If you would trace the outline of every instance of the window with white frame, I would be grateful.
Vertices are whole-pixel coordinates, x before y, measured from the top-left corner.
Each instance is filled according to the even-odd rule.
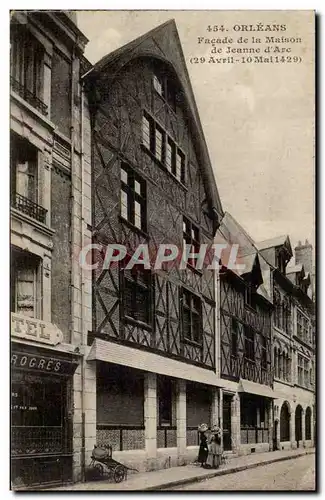
[[[146,182],[132,170],[127,164],[123,163],[121,167],[121,199],[120,197],[121,205],[121,217],[137,228],[146,231]]]

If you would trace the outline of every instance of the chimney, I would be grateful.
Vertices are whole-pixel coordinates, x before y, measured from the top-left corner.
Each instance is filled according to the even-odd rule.
[[[306,244],[302,244],[300,240],[297,247],[295,247],[295,263],[298,264],[303,264],[306,274],[308,271],[311,275],[313,271],[312,252],[312,246],[306,238],[305,243]]]

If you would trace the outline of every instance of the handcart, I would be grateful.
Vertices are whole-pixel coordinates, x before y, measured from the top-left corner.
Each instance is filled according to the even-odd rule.
[[[94,445],[94,449],[92,451],[91,461],[90,465],[96,472],[96,476],[102,477],[107,474],[109,477],[113,478],[116,483],[120,483],[122,481],[127,479],[127,471],[130,470],[139,471],[137,469],[133,469],[124,465],[117,461],[112,458],[112,446],[109,445],[101,446]]]

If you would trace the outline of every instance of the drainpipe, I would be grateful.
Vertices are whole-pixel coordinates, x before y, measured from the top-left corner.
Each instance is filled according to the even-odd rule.
[[[81,462],[81,469],[82,481],[85,481],[85,470],[86,466],[85,447],[85,400],[84,396],[85,388],[85,368],[86,364],[84,356],[85,356],[85,351],[84,347],[86,344],[85,340],[86,332],[84,321],[84,271],[82,266],[80,266],[81,284],[81,343],[82,356],[81,361],[81,385],[82,389],[81,394],[82,424],[82,439]],[[81,249],[84,245],[84,91],[83,82],[80,85],[81,90],[80,123],[80,138],[81,174]]]
[[[76,224],[75,216],[76,212],[75,206],[76,200],[76,168],[74,155],[75,143],[75,133],[74,112],[75,90],[77,84],[76,79],[75,65],[76,57],[75,44],[72,53],[71,95],[71,184],[71,271],[71,344],[74,340],[74,311],[76,294],[75,291],[75,280],[76,276],[75,267],[78,256],[75,252],[75,248],[77,243],[75,234]],[[81,296],[81,340],[80,344],[81,358],[81,405],[82,419],[81,438],[82,442],[81,447],[81,475],[83,481],[85,476],[85,422],[84,399],[84,347],[83,332],[83,275],[81,270],[81,284],[80,288]],[[81,196],[81,239],[80,244],[83,245],[83,119],[82,96],[81,94],[80,119],[81,157],[81,175],[82,179]]]

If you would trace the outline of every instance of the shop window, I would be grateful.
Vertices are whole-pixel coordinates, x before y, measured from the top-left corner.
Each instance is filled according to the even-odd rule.
[[[44,75],[44,48],[25,26],[17,24],[11,26],[10,41],[10,63],[11,85],[13,90],[21,97],[43,114],[47,115],[47,107],[42,100],[42,94]]]
[[[173,420],[173,385],[172,380],[168,377],[158,377],[158,400],[159,422],[159,426],[172,426]]]
[[[201,306],[201,299],[197,296],[186,290],[183,290],[182,299],[182,307],[183,329],[183,335],[184,341],[194,342],[198,344],[202,344],[202,324],[201,319],[202,315]]]
[[[39,279],[40,260],[31,254],[17,250],[13,250],[11,257],[11,278],[10,282],[11,290],[11,311],[30,317],[35,318],[40,317],[40,311],[39,288],[40,288]]]
[[[198,227],[196,226],[190,221],[183,216],[183,246],[187,245],[190,249],[190,253],[194,254],[198,254],[200,251],[200,233]],[[196,258],[189,258],[188,263],[192,268],[196,268]]]
[[[123,292],[124,300],[124,316],[126,320],[131,319],[142,322],[151,327],[152,319],[151,309],[152,295],[152,277],[150,271],[143,269],[142,266],[134,266],[132,270],[125,269],[123,272],[124,276],[124,288]]]
[[[146,182],[132,170],[128,165],[123,163],[121,167],[121,217],[137,228],[143,231],[146,231]]]

